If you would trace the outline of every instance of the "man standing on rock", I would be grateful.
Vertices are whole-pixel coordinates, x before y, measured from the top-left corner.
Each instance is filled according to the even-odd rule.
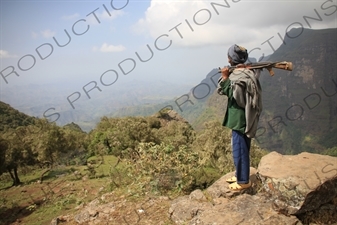
[[[255,137],[260,114],[262,110],[261,88],[259,81],[260,70],[251,70],[244,68],[242,64],[246,62],[248,58],[247,50],[243,46],[233,45],[228,49],[228,61],[231,67],[237,67],[233,70],[228,67],[221,69],[222,76],[220,77],[218,85],[218,93],[221,95],[226,95],[228,99],[226,112],[223,125],[231,129],[232,131],[232,147],[235,170],[235,176],[226,181],[230,183],[229,188],[235,191],[239,191],[250,187],[251,183],[249,178],[250,174],[250,154],[249,156],[251,142],[251,138]]]

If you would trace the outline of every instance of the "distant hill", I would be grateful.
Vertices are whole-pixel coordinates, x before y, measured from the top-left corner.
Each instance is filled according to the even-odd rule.
[[[217,85],[217,81],[220,76],[219,70],[216,67],[209,72],[206,76],[199,84],[195,86],[186,93],[176,97],[175,99],[166,101],[160,104],[152,104],[133,106],[123,107],[117,110],[111,115],[116,117],[125,116],[131,116],[140,115],[144,116],[151,115],[156,112],[165,107],[168,107],[173,109],[181,115],[193,125],[195,129],[202,128],[202,124],[206,121],[213,118],[213,113],[207,110],[213,110],[217,111],[217,109],[208,107],[209,104],[213,105],[213,101],[208,102],[209,97],[213,99],[218,97],[217,95],[213,96],[212,95],[216,89]],[[257,61],[251,58],[252,62]],[[200,126],[196,124],[200,121]],[[199,117],[202,115],[206,117]],[[204,110],[207,108],[205,112]]]
[[[27,115],[11,107],[10,105],[0,101],[0,132],[2,132],[10,128],[14,128],[14,129],[20,126],[26,126],[31,124],[35,124],[36,119],[33,117]]]
[[[81,132],[84,132],[79,125],[73,122],[70,123],[65,125],[62,127],[70,130]]]

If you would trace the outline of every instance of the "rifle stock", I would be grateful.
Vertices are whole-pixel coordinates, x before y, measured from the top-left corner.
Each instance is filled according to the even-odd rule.
[[[292,62],[282,61],[278,62],[260,62],[256,63],[240,64],[236,66],[230,66],[229,69],[231,73],[234,69],[240,68],[255,69],[261,69],[266,68],[272,77],[273,75],[274,77],[274,71],[271,69],[274,68],[291,71],[293,70],[293,66]]]

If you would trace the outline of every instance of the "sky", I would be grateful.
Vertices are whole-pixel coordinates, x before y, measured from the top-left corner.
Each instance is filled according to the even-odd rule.
[[[139,81],[160,80],[176,84],[196,85],[214,68],[227,66],[227,49],[234,44],[244,46],[252,57],[258,58],[264,55],[272,54],[281,44],[286,32],[294,28],[324,29],[337,27],[337,0],[216,0],[171,0],[114,0],[110,1],[58,0],[0,0],[0,100],[15,103],[16,99],[3,99],[4,94],[8,88],[19,88],[23,85],[34,84],[75,84],[79,90],[88,84],[96,84],[102,89],[112,88],[116,85]]]

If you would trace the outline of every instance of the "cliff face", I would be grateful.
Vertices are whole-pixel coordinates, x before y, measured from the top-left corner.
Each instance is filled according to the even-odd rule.
[[[337,61],[337,29],[316,30],[300,29],[292,29],[285,37],[283,45],[270,57],[269,61],[290,61],[294,63],[294,68],[292,72],[277,70],[275,77],[261,76],[261,83],[263,90],[263,97],[264,111],[260,122],[261,130],[259,139],[261,144],[267,148],[273,148],[279,150],[291,149],[295,152],[299,152],[303,149],[308,149],[311,151],[315,151],[335,146],[337,143],[332,141],[329,135],[337,130],[337,69],[335,65]]]

